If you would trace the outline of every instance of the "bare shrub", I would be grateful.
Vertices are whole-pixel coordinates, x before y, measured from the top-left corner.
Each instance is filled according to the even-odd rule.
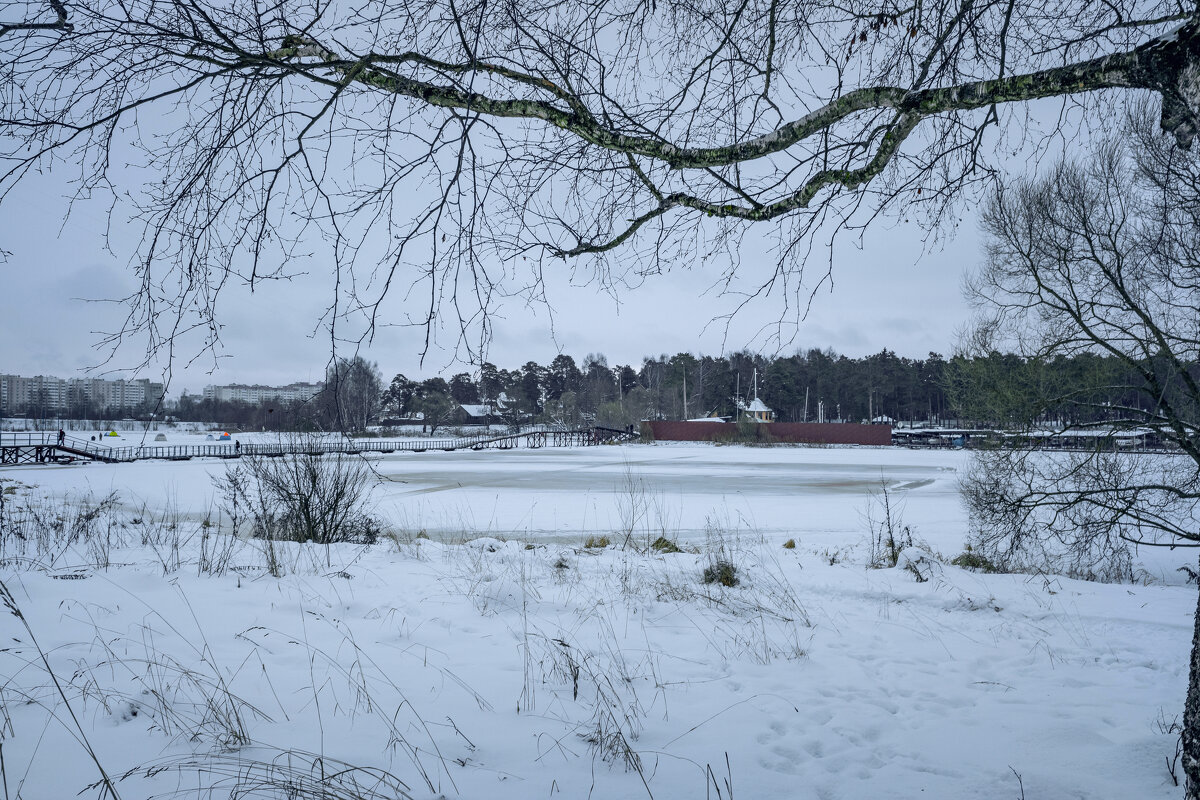
[[[1177,520],[1194,521],[1195,507],[1167,489],[1154,494],[1140,487],[1154,483],[1163,487],[1192,476],[1177,477],[1173,472],[1193,473],[1185,459],[1164,456],[1114,452],[1051,453],[1004,448],[973,455],[959,482],[969,516],[971,553],[1004,572],[1056,573],[1075,578],[1108,582],[1134,581],[1134,547],[1170,539],[1152,528],[1173,526]]]
[[[293,440],[288,447],[295,455],[276,457],[257,455],[243,456],[239,465],[229,469],[213,482],[224,499],[224,507],[237,527],[243,515],[252,523],[253,535],[271,541],[279,540],[328,544],[340,542],[374,543],[381,530],[380,524],[365,510],[375,481],[374,473],[360,457],[343,453],[321,454],[310,440]]]
[[[620,521],[620,534],[624,537],[623,546],[628,547],[633,544],[633,536],[644,524],[649,513],[651,502],[651,490],[642,477],[630,464],[626,463],[616,497],[617,508]]]
[[[252,482],[249,470],[242,463],[228,463],[223,474],[213,476],[212,483],[218,494],[219,511],[230,519],[233,535],[238,535],[242,525],[251,514],[250,501],[252,494]]]
[[[869,532],[869,558],[868,565],[872,568],[892,568],[897,566],[902,551],[906,548],[914,545],[912,529],[903,522],[904,503],[894,499],[888,487],[886,480],[881,478],[878,491],[872,494],[865,511],[864,516]]]

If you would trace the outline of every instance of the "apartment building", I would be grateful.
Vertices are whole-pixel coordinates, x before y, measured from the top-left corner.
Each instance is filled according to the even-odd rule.
[[[312,383],[298,382],[282,386],[246,385],[242,384],[220,385],[208,385],[203,390],[203,398],[224,402],[237,401],[255,404],[269,401],[282,402],[305,402],[321,391],[324,383]]]
[[[39,415],[55,414],[86,409],[94,410],[152,408],[160,404],[164,395],[164,384],[146,379],[120,379],[78,378],[66,379],[50,376],[37,376],[29,377],[0,373],[0,413],[9,414],[33,413]]]
[[[155,383],[146,379],[128,380],[72,379],[68,391],[71,402],[88,404],[98,408],[132,408],[157,405],[163,396],[164,390],[162,383]]]

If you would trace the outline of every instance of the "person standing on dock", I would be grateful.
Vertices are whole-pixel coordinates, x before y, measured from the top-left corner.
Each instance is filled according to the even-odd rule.
[[[235,453],[240,455],[240,441],[235,440]]]
[[[65,433],[64,429],[60,427],[58,432],[57,443],[59,446],[63,446],[65,443]]]

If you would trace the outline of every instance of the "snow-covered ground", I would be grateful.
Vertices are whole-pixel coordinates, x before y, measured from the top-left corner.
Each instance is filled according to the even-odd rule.
[[[854,448],[758,448],[663,444],[531,451],[398,453],[372,460],[380,480],[374,508],[396,535],[373,546],[282,545],[283,578],[268,576],[261,541],[228,541],[200,523],[220,520],[210,478],[227,467],[220,461],[0,469],[10,499],[118,494],[123,527],[35,564],[10,558],[0,573],[71,703],[64,703],[17,615],[2,617],[0,734],[5,797],[59,798],[100,780],[99,761],[125,798],[196,792],[224,781],[279,790],[324,776],[330,797],[617,797],[1019,798],[1179,797],[1167,768],[1177,737],[1169,728],[1182,706],[1196,595],[1173,569],[1191,558],[1177,552],[1141,553],[1145,585],[1101,585],[1048,576],[977,574],[945,563],[925,565],[926,583],[906,569],[867,569],[867,511],[878,516],[878,488],[885,483],[916,538],[947,561],[962,550],[967,522],[955,488],[963,453]],[[703,584],[702,571],[719,558],[737,566],[739,586]],[[664,533],[686,552],[660,555],[644,546]],[[603,535],[615,546],[586,550],[584,539]],[[384,788],[381,769],[408,787]],[[380,792],[344,789],[351,778]]]

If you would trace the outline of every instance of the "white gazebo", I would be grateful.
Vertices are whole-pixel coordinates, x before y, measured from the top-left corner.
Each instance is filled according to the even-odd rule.
[[[765,423],[775,422],[775,413],[764,403],[759,398],[755,397],[750,403],[745,405],[743,410],[745,415],[754,422]]]

